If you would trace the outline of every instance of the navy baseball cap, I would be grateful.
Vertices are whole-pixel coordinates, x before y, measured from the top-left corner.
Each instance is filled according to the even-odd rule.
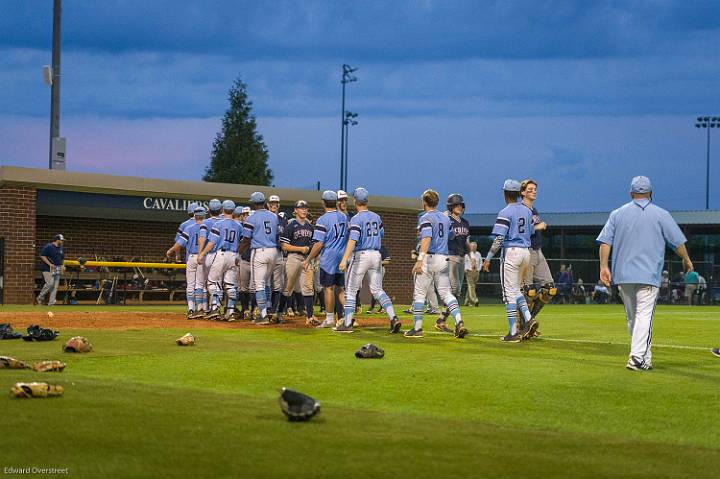
[[[369,197],[369,193],[366,189],[362,187],[358,187],[353,191],[353,195],[354,199],[360,202],[367,202]]]
[[[198,206],[193,210],[194,216],[204,216],[206,213],[206,211],[204,207],[202,206]]]
[[[322,196],[322,200],[329,201],[336,201],[338,200],[338,196],[336,192],[331,190],[327,190],[323,192]]]
[[[251,194],[250,198],[250,202],[256,204],[265,203],[265,197],[263,193],[259,192],[255,192]]]
[[[198,206],[198,203],[196,202],[191,202],[188,206],[187,210],[188,214],[193,214],[195,210]]]
[[[503,188],[501,188],[505,191],[512,192],[520,192],[521,190],[521,183],[516,180],[512,179],[508,179],[504,181]]]
[[[222,203],[217,199],[211,199],[208,205],[211,212],[212,211],[219,211],[222,207]]]
[[[300,200],[296,202],[295,207],[296,208],[298,208],[303,209],[301,208],[307,209],[308,207],[308,203],[304,200]]]
[[[222,202],[222,207],[224,211],[232,211],[235,209],[235,205],[234,201],[230,200],[226,200]]]
[[[632,179],[631,184],[631,192],[640,194],[645,193],[652,192],[652,186],[649,178],[645,176],[637,176]]]

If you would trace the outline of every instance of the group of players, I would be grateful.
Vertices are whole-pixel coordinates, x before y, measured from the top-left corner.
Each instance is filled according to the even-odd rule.
[[[247,318],[258,324],[282,323],[284,313],[293,301],[297,310],[304,309],[307,325],[345,333],[353,332],[356,297],[366,275],[371,294],[388,316],[390,333],[399,333],[402,326],[382,285],[383,267],[382,244],[384,229],[381,217],[369,209],[369,192],[360,186],[351,193],[356,213],[350,217],[347,207],[348,196],[343,190],[322,192],[323,215],[313,225],[309,219],[308,202],[301,200],[295,204],[294,217],[288,220],[280,210],[280,198],[274,194],[267,199],[258,191],[249,196],[250,207],[236,206],[232,200],[210,200],[208,212],[202,205],[191,205],[188,212],[192,217],[180,225],[173,245],[166,253],[171,258],[183,248],[186,252],[188,319],[210,319],[232,321]],[[538,335],[537,312],[556,294],[550,271],[540,249],[539,231],[545,228],[533,205],[537,195],[537,184],[531,180],[520,182],[508,179],[503,187],[507,207],[500,212],[492,233],[496,238],[483,264],[483,269],[489,272],[490,260],[501,248],[501,281],[509,328],[502,341],[515,342]],[[464,257],[469,245],[469,223],[462,217],[465,207],[463,197],[457,193],[447,197],[446,212],[438,212],[439,194],[428,189],[422,194],[423,210],[417,228],[418,244],[414,268],[413,325],[403,335],[410,338],[422,337],[426,298],[431,291],[436,291],[446,308],[434,325],[437,330],[451,333],[462,340],[468,333],[461,316],[458,300],[463,281]],[[325,309],[325,320],[316,319],[313,312],[316,281],[321,285]],[[448,317],[453,317],[454,329],[447,327]]]

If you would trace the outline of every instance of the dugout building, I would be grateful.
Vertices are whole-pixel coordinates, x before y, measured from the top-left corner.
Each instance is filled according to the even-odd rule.
[[[246,205],[252,191],[262,191],[265,195],[276,194],[280,196],[282,209],[292,215],[292,205],[299,199],[307,200],[315,217],[323,212],[319,191],[214,183],[154,179],[15,167],[0,167],[0,302],[7,304],[28,304],[33,302],[40,249],[58,233],[64,234],[66,259],[86,258],[133,259],[148,262],[162,262],[166,251],[173,243],[178,224],[187,218],[187,205],[193,201],[207,202],[213,198],[234,200],[237,204]],[[420,200],[371,195],[369,206],[383,217],[386,234],[384,242],[390,253],[392,261],[386,272],[384,284],[390,297],[401,303],[409,303],[412,295],[411,259],[409,253],[414,248],[417,215],[421,208]]]

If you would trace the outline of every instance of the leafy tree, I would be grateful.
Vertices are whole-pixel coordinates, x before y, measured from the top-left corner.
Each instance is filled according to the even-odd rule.
[[[268,151],[262,136],[256,132],[256,121],[251,111],[252,105],[247,96],[246,85],[238,78],[234,83],[228,94],[230,107],[226,112],[222,121],[222,131],[217,134],[213,144],[210,164],[206,167],[203,180],[210,182],[234,183],[270,186],[274,174],[268,167]]]

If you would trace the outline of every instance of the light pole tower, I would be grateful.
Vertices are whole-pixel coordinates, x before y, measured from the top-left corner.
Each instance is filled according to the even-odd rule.
[[[710,132],[712,128],[720,128],[720,117],[712,117],[706,116],[704,117],[697,117],[696,120],[695,127],[699,129],[703,128],[707,130],[706,157],[706,194],[705,207],[707,211],[709,208],[709,188],[710,158]]]
[[[341,189],[348,191],[348,172],[349,168],[348,157],[349,133],[349,126],[354,126],[358,124],[357,118],[358,114],[346,110],[344,124],[345,129],[344,148],[345,148],[344,155],[345,161],[344,172],[344,176],[343,180],[341,184]]]
[[[348,83],[357,81],[356,77],[351,74],[357,70],[357,68],[353,68],[346,64],[342,64],[342,76],[341,80],[342,88],[341,124],[341,147],[340,170],[340,188],[343,189],[343,185],[347,175],[345,174],[346,162],[345,158],[346,150],[345,144],[346,138],[346,114],[345,110],[346,94],[346,84]]]
[[[61,57],[61,22],[62,0],[54,0],[53,11],[53,31],[52,54],[52,65],[50,70],[51,98],[50,121],[50,130],[49,169],[56,169],[65,170],[65,138],[60,138],[60,91],[61,69],[60,63]]]

